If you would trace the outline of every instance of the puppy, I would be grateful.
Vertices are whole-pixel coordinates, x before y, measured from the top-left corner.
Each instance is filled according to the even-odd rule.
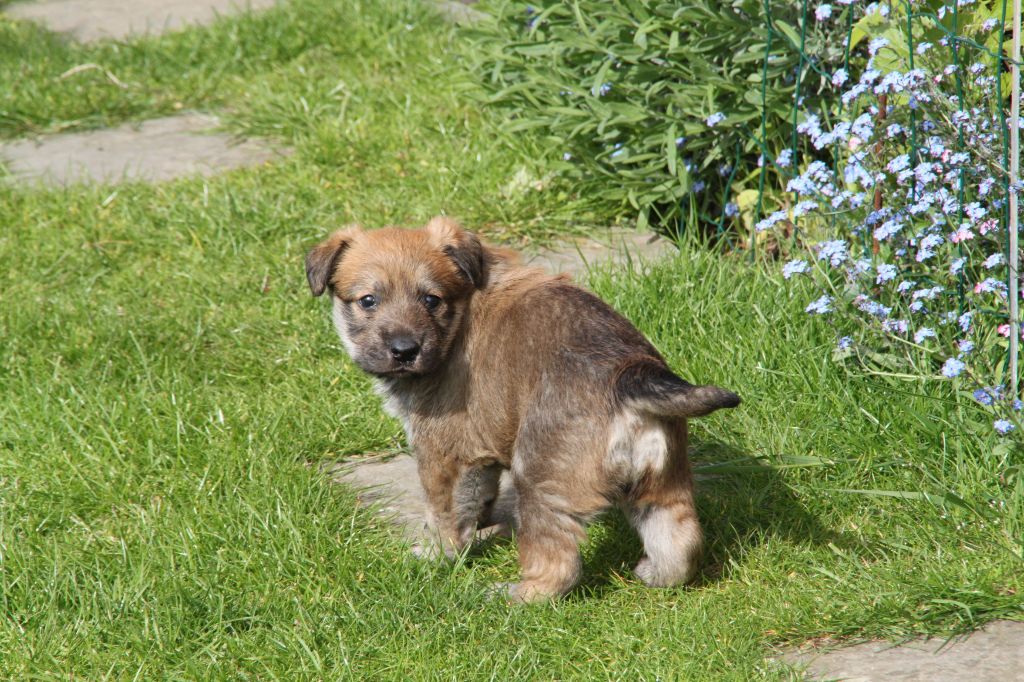
[[[478,526],[487,525],[502,469],[510,469],[519,502],[517,535],[522,580],[508,589],[512,600],[531,601],[564,594],[578,581],[581,565],[578,549],[587,522],[612,505],[620,505],[643,540],[645,555],[634,571],[648,586],[672,586],[690,581],[696,575],[702,542],[687,451],[687,419],[739,404],[739,396],[715,386],[693,386],[672,373],[658,352],[633,325],[592,294],[563,277],[520,265],[513,252],[487,246],[452,220],[440,216],[416,231],[390,227],[366,232],[355,226],[335,233],[309,252],[305,264],[312,295],[331,294],[335,327],[354,363],[376,378],[388,412],[403,421],[430,509],[428,521],[444,551],[452,555],[470,543]]]

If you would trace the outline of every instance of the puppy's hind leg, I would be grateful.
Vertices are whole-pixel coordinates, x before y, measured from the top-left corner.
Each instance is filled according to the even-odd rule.
[[[629,506],[629,519],[642,538],[646,556],[635,566],[635,574],[649,587],[668,587],[688,583],[696,576],[702,548],[702,533],[693,502],[692,486],[688,481],[684,484],[677,483],[674,489],[662,489],[655,500],[641,501]]]

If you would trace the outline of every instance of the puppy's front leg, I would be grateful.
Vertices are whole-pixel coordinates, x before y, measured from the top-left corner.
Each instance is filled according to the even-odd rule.
[[[435,546],[421,549],[420,555],[433,556],[442,552],[451,558],[470,544],[479,525],[497,496],[501,470],[500,466],[479,464],[467,465],[421,453],[418,457],[418,468],[428,507],[428,524]]]

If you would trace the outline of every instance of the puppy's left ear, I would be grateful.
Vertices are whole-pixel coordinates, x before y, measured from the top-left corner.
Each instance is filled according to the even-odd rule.
[[[350,244],[360,230],[357,225],[335,232],[311,250],[306,256],[305,263],[307,278],[312,293],[315,297],[323,294],[330,282],[331,277],[344,251]]]
[[[484,258],[483,247],[478,237],[474,234],[467,231],[455,220],[444,216],[434,218],[428,222],[425,228],[444,252],[455,264],[461,273],[473,287],[479,287],[483,281]]]

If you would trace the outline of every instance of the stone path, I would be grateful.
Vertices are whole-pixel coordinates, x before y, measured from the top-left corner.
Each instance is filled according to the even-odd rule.
[[[654,261],[671,256],[676,252],[676,247],[669,241],[649,232],[638,232],[634,230],[614,229],[599,235],[565,240],[552,247],[541,250],[528,251],[524,254],[526,263],[542,267],[551,272],[572,274],[576,280],[583,280],[589,266],[609,264],[623,265],[630,261],[637,263]]]
[[[0,145],[0,157],[17,182],[64,185],[79,182],[115,182],[123,180],[161,181],[194,173],[209,175],[228,169],[265,162],[288,153],[284,148],[276,151],[264,142],[253,140],[241,141],[213,130],[218,123],[218,118],[207,114],[187,113],[182,115],[148,120],[138,124],[128,124],[110,129],[46,136],[41,138],[8,142]]]
[[[4,8],[3,13],[13,18],[35,21],[56,32],[67,34],[81,42],[89,42],[104,39],[124,39],[134,35],[161,33],[183,28],[189,25],[210,23],[219,16],[240,11],[263,9],[273,6],[279,0],[36,0],[15,3]]]
[[[357,487],[361,502],[374,506],[382,517],[393,523],[411,543],[416,544],[428,538],[425,526],[426,512],[426,503],[418,477],[415,460],[409,454],[400,454],[393,457],[383,457],[329,465],[324,469],[335,482]],[[502,476],[499,493],[492,516],[496,523],[513,524],[515,511],[515,492],[507,472]],[[484,537],[492,533],[493,529],[484,529],[478,532],[478,537]]]
[[[1001,682],[1024,681],[1024,622],[998,621],[968,636],[949,643],[942,639],[918,640],[896,647],[888,643],[872,642],[821,653],[809,649],[785,654],[783,660],[799,667],[806,667],[806,675],[816,679],[839,679],[851,682],[978,682]]]

